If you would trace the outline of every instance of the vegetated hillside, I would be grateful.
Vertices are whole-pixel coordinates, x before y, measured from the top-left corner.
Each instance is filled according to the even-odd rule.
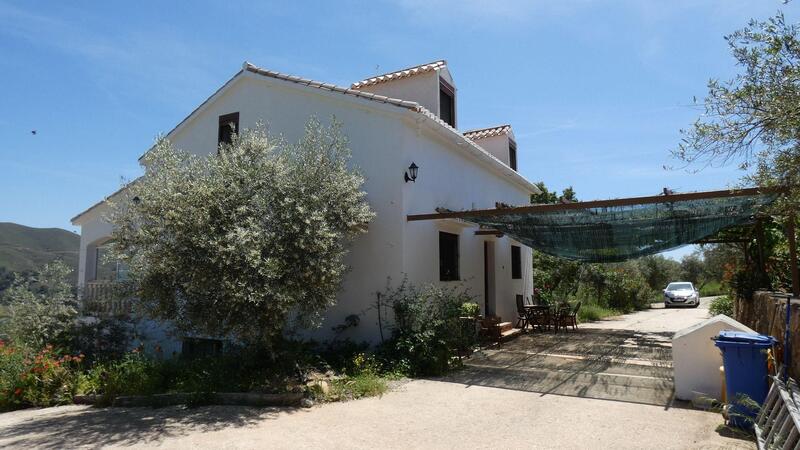
[[[35,228],[7,222],[0,222],[0,269],[10,272],[19,272],[35,270],[43,265],[56,259],[60,259],[73,268],[73,279],[77,281],[78,255],[80,236],[67,230],[56,228]]]

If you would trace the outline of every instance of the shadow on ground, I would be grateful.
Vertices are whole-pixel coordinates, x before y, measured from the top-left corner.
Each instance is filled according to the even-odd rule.
[[[647,333],[630,330],[581,329],[557,334],[551,332],[530,332],[499,347],[482,351],[465,360],[465,368],[442,380],[470,385],[510,389],[556,395],[562,395],[658,405],[666,408],[685,405],[673,401],[674,388],[671,349],[671,333]]]
[[[98,447],[110,445],[154,445],[166,438],[186,435],[195,432],[207,432],[233,427],[250,427],[261,421],[277,417],[279,412],[297,412],[289,408],[260,408],[229,406],[210,406],[193,408],[181,407],[147,408],[94,408],[76,407],[52,408],[45,414],[39,415],[33,420],[23,420],[0,429],[0,447],[23,448],[57,448]],[[32,411],[20,411],[12,414],[25,414]]]

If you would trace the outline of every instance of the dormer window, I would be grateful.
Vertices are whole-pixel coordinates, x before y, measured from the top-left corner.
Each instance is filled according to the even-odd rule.
[[[440,119],[455,128],[455,92],[454,88],[441,78],[439,80],[440,90],[439,107],[440,115],[439,113]]]
[[[516,171],[517,169],[517,151],[515,142],[513,140],[509,140],[509,167]]]
[[[218,146],[224,143],[228,144],[232,143],[233,135],[239,131],[239,113],[237,112],[232,113],[219,116],[218,129]]]

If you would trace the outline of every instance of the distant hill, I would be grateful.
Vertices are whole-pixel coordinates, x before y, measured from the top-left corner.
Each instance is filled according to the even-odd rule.
[[[73,268],[73,280],[77,280],[78,256],[80,239],[79,235],[60,228],[35,228],[7,222],[0,222],[0,269],[11,272],[18,272],[34,270],[53,260],[60,259]]]

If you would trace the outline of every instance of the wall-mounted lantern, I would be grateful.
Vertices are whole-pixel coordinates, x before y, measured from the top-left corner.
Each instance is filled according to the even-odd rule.
[[[412,163],[409,167],[407,172],[404,175],[404,179],[406,183],[410,181],[415,182],[418,172],[418,167],[413,161]]]

